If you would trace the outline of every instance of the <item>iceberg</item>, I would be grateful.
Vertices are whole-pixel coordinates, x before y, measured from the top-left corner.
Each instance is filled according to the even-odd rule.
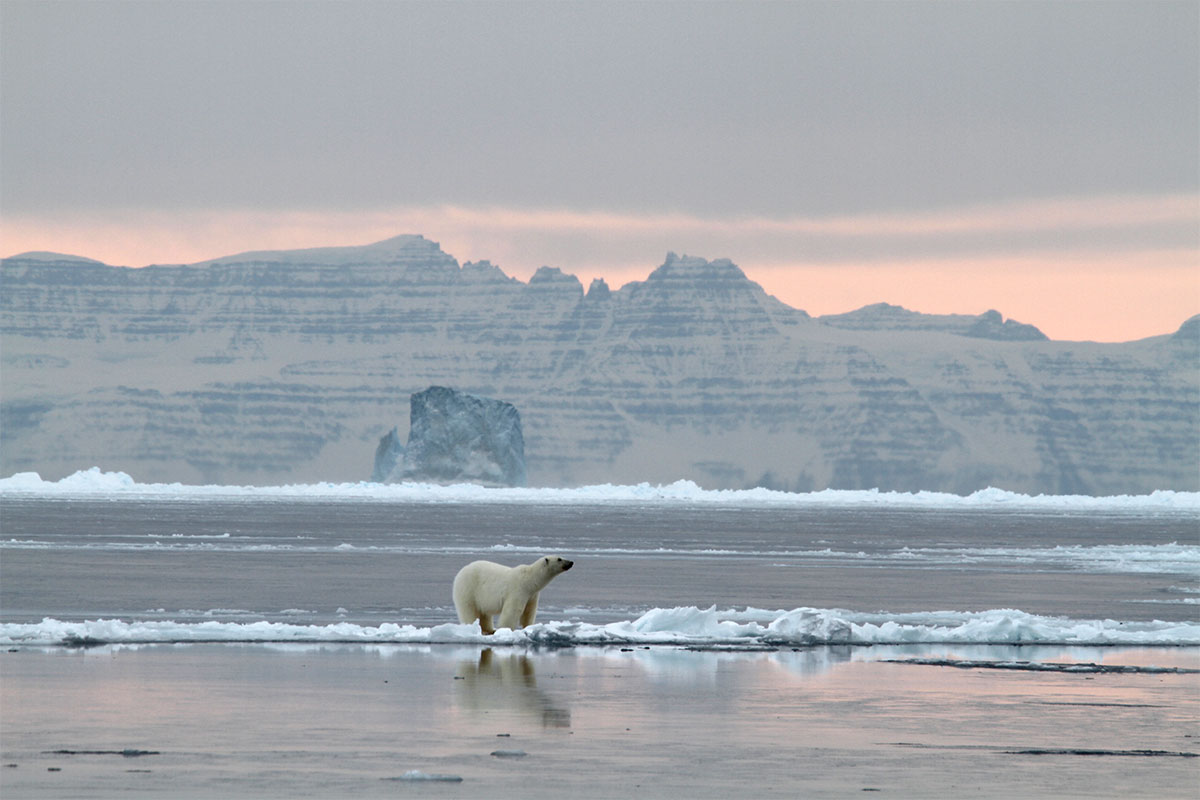
[[[438,483],[477,483],[487,486],[521,487],[526,483],[524,441],[519,413],[511,403],[478,397],[441,386],[433,386],[410,397],[410,428],[407,445],[401,448],[396,428],[382,438],[376,452],[373,482],[422,481]]]
[[[375,483],[385,483],[393,473],[402,466],[405,449],[399,438],[398,429],[394,428],[382,437],[377,447],[371,481]]]

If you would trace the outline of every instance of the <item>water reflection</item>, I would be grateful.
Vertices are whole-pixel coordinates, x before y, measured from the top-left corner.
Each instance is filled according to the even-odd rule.
[[[895,656],[1196,665],[1198,649],[979,648],[969,647],[819,648],[779,651],[694,651],[678,648],[540,648],[292,643],[285,645],[153,645],[80,650],[23,648],[0,655],[0,702],[5,732],[0,760],[0,792],[4,797],[253,796],[367,797],[385,793],[383,780],[410,772],[457,775],[497,796],[608,798],[621,793],[663,797],[858,796],[864,788],[878,788],[889,796],[1195,796],[1196,759],[1168,755],[1194,752],[1200,696],[1197,675],[1108,675],[951,669],[879,663]],[[62,756],[61,750],[158,750],[149,773],[131,773],[107,756]],[[502,762],[485,755],[496,748],[526,751],[528,762]],[[409,786],[416,795],[443,795],[452,788]],[[530,785],[531,767],[555,781]],[[1071,756],[1087,751],[1128,757]]]
[[[495,653],[492,648],[483,648],[476,658],[463,659],[458,662],[455,685],[455,699],[458,707],[469,712],[482,714],[497,711],[515,711],[524,716],[539,720],[543,728],[565,728],[571,725],[571,711],[558,702],[554,696],[538,687],[534,660],[522,652]]]

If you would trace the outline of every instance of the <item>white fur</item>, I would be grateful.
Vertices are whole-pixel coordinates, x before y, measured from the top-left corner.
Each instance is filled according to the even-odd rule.
[[[554,577],[573,566],[573,562],[557,556],[545,556],[530,564],[512,567],[482,560],[473,562],[463,567],[456,575],[453,585],[453,598],[460,623],[469,624],[478,620],[483,634],[488,635],[494,632],[493,617],[499,615],[497,627],[515,629],[533,624],[536,615],[539,593]]]

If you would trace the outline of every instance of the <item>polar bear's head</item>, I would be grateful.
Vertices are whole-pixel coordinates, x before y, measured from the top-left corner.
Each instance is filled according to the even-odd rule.
[[[568,570],[572,567],[574,562],[558,556],[545,556],[536,562],[536,566],[540,569],[547,571],[552,577]]]

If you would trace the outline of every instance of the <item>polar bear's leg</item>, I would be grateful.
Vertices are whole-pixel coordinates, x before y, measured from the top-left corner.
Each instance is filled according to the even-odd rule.
[[[492,625],[492,616],[478,609],[475,604],[467,600],[463,600],[462,604],[456,604],[456,608],[460,622],[465,625],[472,624],[478,620],[482,633],[488,635],[494,632]]]
[[[524,607],[515,600],[511,599],[506,599],[499,615],[498,626],[502,628],[516,629],[520,627],[520,622],[522,613]]]
[[[459,621],[463,624],[471,624],[481,616],[470,587],[471,582],[474,572],[473,565],[469,565],[459,571],[454,580],[452,590],[453,601]]]
[[[522,628],[527,627],[534,623],[538,605],[538,593],[534,593],[528,601],[520,616],[520,624]]]

